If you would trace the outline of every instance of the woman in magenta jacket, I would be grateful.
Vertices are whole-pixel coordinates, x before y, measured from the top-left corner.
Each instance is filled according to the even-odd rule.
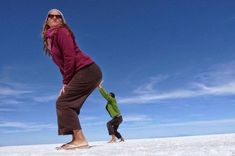
[[[102,78],[102,74],[100,68],[96,64],[89,56],[82,52],[76,43],[75,40],[74,34],[66,23],[65,19],[61,11],[56,9],[52,9],[48,12],[43,28],[42,36],[43,38],[44,50],[47,55],[51,57],[54,62],[58,67],[62,75],[63,79],[63,85],[61,89],[60,94],[56,102],[57,117],[58,125],[58,135],[72,135],[72,140],[68,143],[61,146],[60,149],[70,149],[75,148],[88,147],[88,143],[82,131],[78,116],[80,114],[80,110],[83,104],[86,99],[90,94],[98,85]]]

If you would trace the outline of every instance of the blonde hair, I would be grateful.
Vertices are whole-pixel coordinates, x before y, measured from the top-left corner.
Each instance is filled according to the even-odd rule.
[[[50,52],[47,47],[48,45],[47,46],[46,36],[46,32],[50,27],[47,23],[48,19],[48,15],[49,15],[51,11],[55,11],[59,12],[59,13],[62,17],[62,23],[61,27],[65,27],[69,32],[71,35],[73,39],[74,37],[74,35],[70,28],[67,24],[63,15],[61,11],[57,9],[52,9],[48,11],[47,15],[42,28],[42,34],[41,32],[43,43],[43,51],[44,51],[46,55],[51,56]]]

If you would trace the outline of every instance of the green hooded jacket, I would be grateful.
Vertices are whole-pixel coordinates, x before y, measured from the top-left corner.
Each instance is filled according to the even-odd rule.
[[[111,117],[113,118],[118,116],[120,115],[120,111],[117,105],[116,99],[109,95],[109,93],[107,93],[107,91],[102,87],[103,88],[99,88],[99,90],[102,96],[107,100],[106,109]]]

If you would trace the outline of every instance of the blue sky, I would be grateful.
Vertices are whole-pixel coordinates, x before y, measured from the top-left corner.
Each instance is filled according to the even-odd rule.
[[[20,1],[12,0],[2,0],[0,4],[0,16],[1,20],[0,31],[1,36],[0,79],[0,145],[9,145],[54,143],[65,142],[69,140],[70,136],[57,136],[57,126],[55,108],[55,101],[61,87],[62,77],[53,61],[42,53],[41,28],[48,10],[52,8],[57,8],[61,10],[74,33],[78,44],[83,51],[93,58],[103,71],[104,87],[109,91],[115,92],[124,120],[119,130],[126,139],[136,138],[165,137],[187,135],[195,135],[225,133],[235,133],[235,127],[235,31],[235,2],[231,0],[220,1],[210,0],[181,0],[177,1],[171,0],[122,0],[118,1],[104,0],[72,0],[48,1],[44,0],[36,1],[24,0]],[[111,119],[105,109],[106,102],[96,89],[87,100],[82,109],[80,116],[82,127],[86,136],[89,141],[102,140],[108,140],[109,138],[106,128],[106,122]]]

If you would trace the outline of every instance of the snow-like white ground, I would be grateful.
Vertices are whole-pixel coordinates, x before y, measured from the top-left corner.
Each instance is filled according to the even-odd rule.
[[[56,150],[55,147],[59,146],[58,144],[40,145],[16,146],[12,146],[0,147],[0,156],[235,156],[235,134],[223,134],[219,135],[196,136],[164,138],[145,139],[131,140],[127,140],[123,143],[119,143],[109,144],[105,142],[89,142],[93,147],[86,149],[68,150],[70,151],[60,150]]]

